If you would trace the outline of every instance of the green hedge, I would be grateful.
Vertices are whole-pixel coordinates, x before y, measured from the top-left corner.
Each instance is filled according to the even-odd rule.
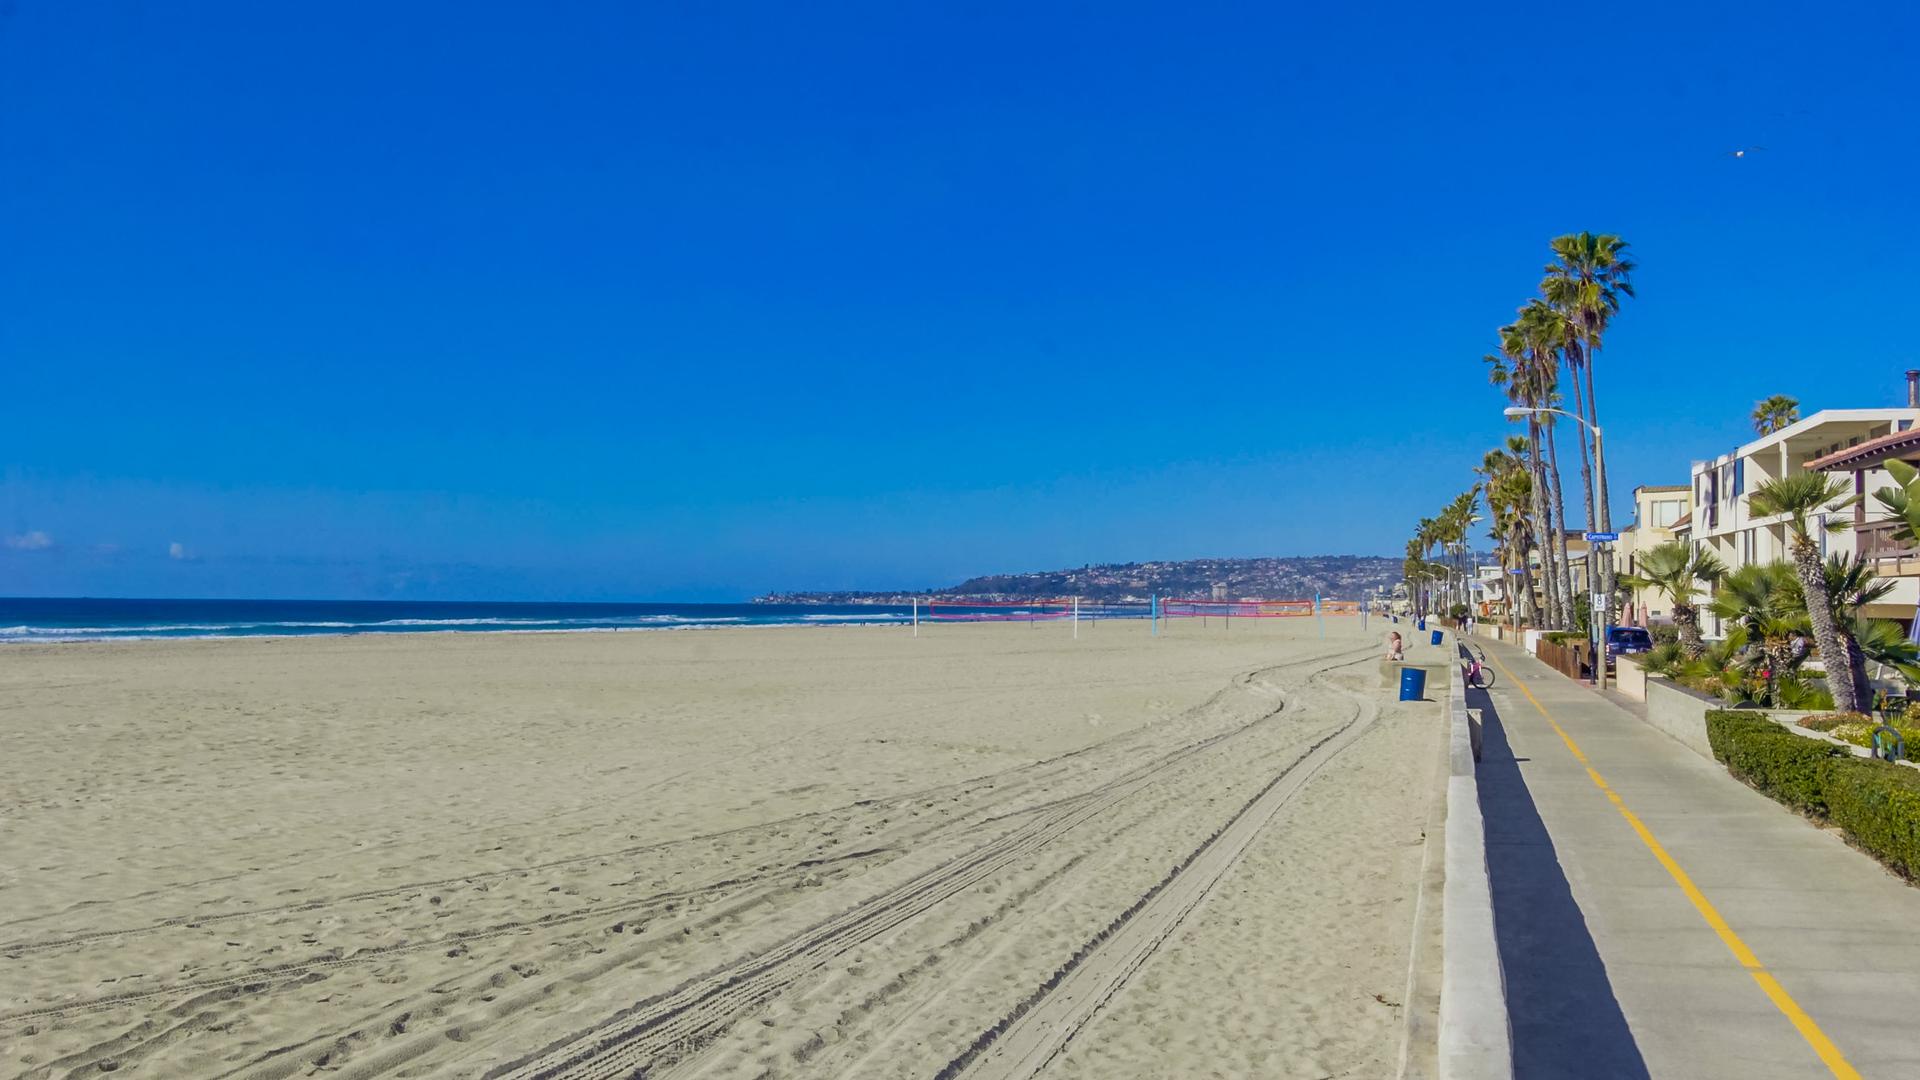
[[[1716,758],[1726,764],[1731,773],[1786,805],[1824,816],[1843,829],[1850,842],[1908,879],[1920,878],[1920,771],[1886,762],[1853,757],[1838,746],[1797,735],[1757,713],[1717,710],[1706,713],[1709,740]]]
[[[1726,765],[1731,773],[1780,801],[1803,811],[1824,812],[1822,775],[1829,761],[1845,752],[1831,743],[1796,735],[1759,713],[1716,710],[1707,713],[1708,740],[1716,758]]]
[[[1920,873],[1920,772],[1887,762],[1849,757],[1829,770],[1824,791],[1829,819],[1842,828],[1856,845],[1874,855],[1886,865],[1911,879]]]

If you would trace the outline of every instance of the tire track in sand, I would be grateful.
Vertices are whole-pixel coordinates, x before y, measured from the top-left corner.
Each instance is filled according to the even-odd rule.
[[[1190,743],[1087,792],[1050,805],[1021,827],[879,894],[773,948],[694,979],[669,992],[635,1004],[603,1024],[487,1073],[486,1080],[625,1080],[700,1051],[744,1013],[764,1003],[848,951],[921,914],[1093,819],[1154,780],[1162,771],[1278,715],[1285,703],[1276,698],[1274,708],[1233,729]],[[1318,659],[1314,675],[1358,662],[1352,653]],[[1252,688],[1245,676],[1234,685]]]
[[[1202,903],[1239,860],[1267,822],[1328,762],[1355,743],[1379,715],[1376,704],[1360,697],[1355,718],[1310,748],[1301,758],[1277,775],[1219,830],[1193,851],[1185,861],[1098,935],[1086,942],[1063,968],[937,1074],[936,1080],[951,1080],[963,1076],[985,1080],[1027,1080],[1043,1071]]]

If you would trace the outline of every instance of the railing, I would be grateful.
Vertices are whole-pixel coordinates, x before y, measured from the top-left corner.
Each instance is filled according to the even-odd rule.
[[[1890,520],[1864,523],[1855,527],[1856,549],[1862,559],[1878,564],[1889,562],[1901,563],[1910,560],[1920,561],[1920,548],[1909,542],[1896,539],[1895,532],[1903,523]]]

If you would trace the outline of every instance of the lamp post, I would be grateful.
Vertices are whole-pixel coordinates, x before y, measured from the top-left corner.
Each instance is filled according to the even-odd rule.
[[[1599,545],[1604,542],[1589,539],[1588,566],[1589,586],[1593,600],[1590,612],[1590,633],[1594,646],[1595,687],[1604,688],[1606,681],[1605,631],[1611,595],[1601,584],[1612,575],[1602,575],[1599,570],[1602,552]],[[1591,479],[1592,501],[1598,515],[1605,483],[1604,461],[1601,428],[1574,414],[1556,408],[1509,406],[1503,412],[1508,419],[1515,419],[1538,414],[1554,414],[1574,419],[1591,433],[1594,441],[1596,468]],[[1587,531],[1594,532],[1598,523],[1590,520]]]

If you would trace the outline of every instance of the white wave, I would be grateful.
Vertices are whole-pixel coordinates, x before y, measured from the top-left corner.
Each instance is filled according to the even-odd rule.
[[[215,631],[247,628],[250,624],[161,624],[155,625],[138,624],[116,627],[52,627],[25,625],[5,628],[0,628],[0,634],[33,636],[104,635],[139,633],[155,634],[168,632]]]
[[[441,633],[550,633],[718,629],[747,625],[778,627],[856,623],[883,623],[904,621],[905,615],[887,612],[853,614],[813,614],[792,618],[658,613],[653,614],[541,619],[534,618],[394,619],[371,622],[293,620],[187,624],[179,623],[76,627],[59,627],[24,624],[0,628],[0,643],[66,643],[71,642],[333,636],[324,630],[345,634],[422,632]],[[324,631],[319,635],[300,631]]]

